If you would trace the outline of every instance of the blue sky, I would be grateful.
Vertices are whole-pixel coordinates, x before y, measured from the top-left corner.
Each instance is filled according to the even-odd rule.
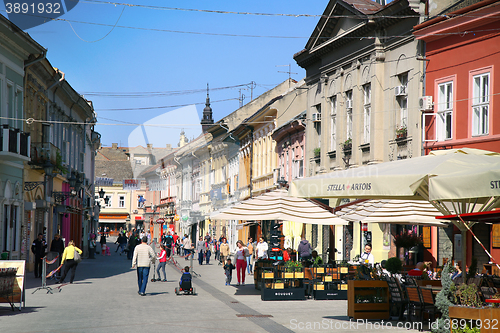
[[[147,138],[157,148],[168,143],[177,146],[180,132],[183,128],[190,140],[202,131],[199,125],[203,104],[190,107],[156,108],[162,106],[188,105],[205,102],[207,82],[213,90],[210,94],[215,122],[239,107],[239,88],[217,89],[255,82],[254,98],[287,79],[288,67],[276,67],[291,64],[292,78],[300,80],[306,73],[294,63],[293,54],[303,49],[319,18],[226,14],[172,10],[162,10],[109,4],[92,1],[79,1],[74,9],[60,18],[70,21],[54,21],[26,30],[34,39],[48,50],[48,58],[52,65],[63,71],[73,88],[93,102],[100,124],[119,124],[124,122],[136,124],[153,123],[170,126],[160,127],[160,134]],[[257,13],[322,15],[328,1],[297,1],[283,0],[261,1],[148,1],[130,0],[127,4]],[[103,146],[109,146],[115,142],[127,147],[147,143],[130,135],[138,126],[97,125],[97,131],[101,133]],[[140,97],[109,97],[109,93],[139,93]],[[263,37],[219,36],[211,34],[253,35]],[[240,92],[246,96],[245,104],[250,101],[250,89]],[[203,33],[199,34],[158,31],[169,30]],[[150,92],[171,92],[160,96],[151,96]],[[263,36],[301,37],[297,38],[268,38]],[[182,93],[173,95],[174,90]],[[118,26],[136,27],[131,29]],[[194,90],[198,93],[186,93]]]

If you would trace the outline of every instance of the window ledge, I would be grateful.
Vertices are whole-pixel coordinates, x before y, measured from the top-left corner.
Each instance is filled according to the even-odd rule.
[[[327,151],[327,155],[331,158],[336,158],[336,152],[337,154],[336,150],[328,152]]]
[[[358,147],[364,152],[370,151],[370,143],[365,143],[367,144],[363,144]]]

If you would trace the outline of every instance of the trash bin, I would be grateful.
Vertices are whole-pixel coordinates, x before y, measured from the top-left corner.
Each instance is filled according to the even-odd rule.
[[[9,260],[9,252],[2,252],[0,255],[0,260]]]

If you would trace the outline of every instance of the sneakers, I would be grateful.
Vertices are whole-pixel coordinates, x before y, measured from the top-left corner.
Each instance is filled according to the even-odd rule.
[[[167,282],[167,280],[165,279],[163,279],[162,282]]]
[[[237,283],[236,286],[240,286],[240,283]]]
[[[245,286],[245,283],[243,281],[242,286]]]
[[[226,281],[225,285],[227,286],[228,284]]]

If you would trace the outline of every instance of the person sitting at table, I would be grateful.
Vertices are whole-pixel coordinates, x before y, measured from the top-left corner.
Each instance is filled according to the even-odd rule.
[[[321,257],[318,256],[318,253],[315,249],[311,254],[312,258],[311,258],[313,262],[313,266],[321,266],[323,265],[323,261]]]
[[[291,254],[292,250],[289,248],[287,248],[287,249],[283,251],[283,260],[285,261],[289,261],[291,258]]]
[[[421,277],[423,273],[425,265],[423,262],[418,262],[415,268],[409,271],[408,274],[409,276],[414,277]]]
[[[455,278],[462,277],[461,262],[462,261],[458,261],[455,263],[455,267],[456,271],[452,274],[451,279],[454,280]]]

